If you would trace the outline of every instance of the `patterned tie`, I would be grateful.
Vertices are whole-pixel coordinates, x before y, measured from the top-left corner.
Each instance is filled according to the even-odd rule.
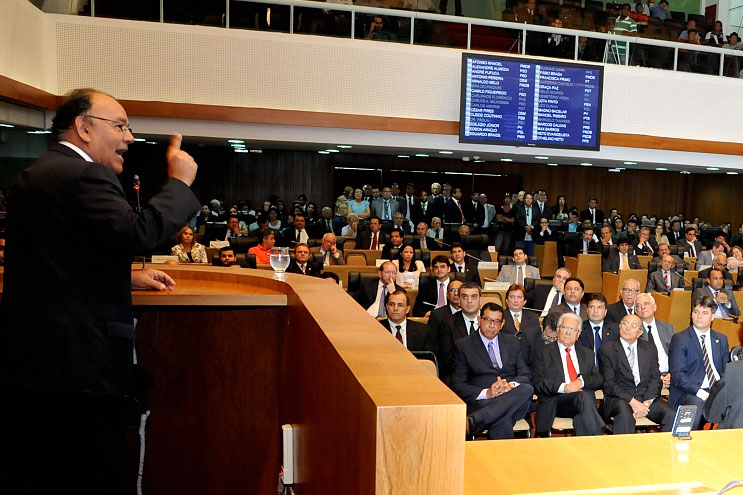
[[[403,343],[403,339],[401,333],[401,325],[396,325],[396,329],[397,331],[395,337],[400,343]]]
[[[300,268],[303,274],[305,274],[306,264],[304,264],[304,263],[300,265]]]
[[[518,333],[519,330],[520,332],[520,314],[515,314],[513,320],[514,318],[514,325]]]
[[[389,201],[385,200],[384,203],[384,211],[383,215],[385,220],[389,220],[390,219],[389,208]]]
[[[565,349],[566,355],[566,364],[570,381],[571,383],[577,379],[578,375],[574,366],[570,353],[571,349],[567,348]]]
[[[495,355],[494,350],[493,342],[491,340],[488,344],[487,348],[488,354],[492,364],[495,369],[500,369],[498,362]]]
[[[421,237],[421,241],[420,245],[422,250],[428,249],[427,248],[427,246],[425,237],[423,237],[422,239]]]
[[[437,307],[440,307],[445,305],[445,300],[446,302],[444,291],[444,283],[440,281],[439,287],[437,303]]]
[[[456,203],[460,213],[461,217],[461,223],[466,223],[466,220],[460,202],[458,202]]]
[[[701,345],[706,375],[708,379],[710,388],[716,381],[712,367],[710,361],[709,355],[706,348],[705,341],[706,335],[701,335]]]
[[[713,290],[714,297],[718,307],[721,313],[722,317],[725,317],[729,316],[727,309],[722,303],[718,302],[717,302],[716,298],[718,294],[721,291],[715,290]]]
[[[519,266],[517,266],[517,279],[516,283],[519,285],[523,285],[523,267]]]
[[[671,289],[669,276],[667,271],[664,271],[664,281],[668,292]]]
[[[385,303],[385,299],[387,294],[387,288],[383,284],[381,294],[379,301],[379,307],[377,316],[380,317],[386,317],[387,315]]]
[[[630,269],[629,268],[629,266],[627,256],[626,254],[622,254],[621,257],[622,255],[621,269],[626,270]]]
[[[377,250],[377,239],[378,233],[373,233],[372,236],[372,241],[370,249],[373,250]]]
[[[629,365],[631,369],[634,369],[635,357],[634,350],[633,346],[629,346],[628,351],[628,359]]]
[[[691,243],[689,244],[690,250],[689,249],[690,255],[690,257],[696,257],[696,253],[695,248],[693,243]]]

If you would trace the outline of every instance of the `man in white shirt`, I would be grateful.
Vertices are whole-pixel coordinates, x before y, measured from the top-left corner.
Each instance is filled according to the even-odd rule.
[[[444,230],[442,224],[441,218],[437,217],[433,217],[431,220],[431,228],[428,229],[428,236],[435,239],[443,240],[444,236]]]
[[[359,223],[358,215],[354,213],[349,213],[347,217],[347,225],[343,227],[341,231],[341,235],[345,237],[356,238],[358,231],[358,221]]]
[[[642,319],[643,332],[641,336],[641,340],[647,340],[654,344],[657,350],[659,371],[661,375],[662,384],[663,388],[670,388],[671,377],[669,371],[669,365],[668,354],[670,347],[671,338],[675,332],[673,326],[668,323],[655,318],[655,314],[657,307],[654,297],[648,293],[643,293],[637,296],[635,303],[636,309],[636,314]]]
[[[397,272],[397,268],[392,262],[388,261],[381,264],[379,268],[379,279],[364,279],[354,295],[354,299],[373,317],[378,317],[387,316],[385,300],[388,295],[398,290],[405,292],[404,289],[395,283]]]
[[[724,288],[724,278],[722,270],[715,268],[709,270],[707,281],[708,286],[695,289],[692,295],[692,307],[696,300],[705,295],[713,298],[717,304],[717,308],[715,312],[715,317],[720,318],[725,318],[731,316],[740,316],[740,310],[732,291]]]
[[[427,324],[411,321],[407,319],[407,314],[410,307],[410,303],[408,294],[404,292],[394,292],[388,296],[386,305],[387,313],[387,319],[380,322],[388,331],[410,351],[435,351],[433,336]]]
[[[560,305],[563,301],[564,282],[571,277],[571,272],[566,268],[558,268],[552,280],[552,286],[537,285],[528,296],[528,305],[533,308],[538,309],[543,308],[540,317],[546,316],[551,308]]]
[[[654,292],[660,292],[669,293],[676,288],[684,288],[684,281],[680,275],[676,272],[674,258],[668,254],[663,256],[662,255],[660,268],[649,274],[646,289],[647,293]]]
[[[571,277],[566,280],[564,284],[564,301],[559,305],[551,308],[548,313],[557,317],[562,314],[568,312],[577,314],[581,316],[582,320],[587,320],[588,316],[587,312],[586,305],[581,303],[585,290],[584,283],[579,278]]]
[[[634,314],[635,310],[635,301],[637,296],[641,292],[640,288],[641,286],[639,281],[635,279],[626,279],[623,284],[620,295],[620,300],[608,306],[608,318],[617,323],[621,321],[624,316],[628,314]]]
[[[513,251],[513,258],[514,264],[503,265],[497,279],[500,282],[507,282],[513,284],[523,285],[526,278],[532,278],[537,279],[541,278],[538,268],[526,264],[528,260],[525,249],[521,247],[515,247]]]

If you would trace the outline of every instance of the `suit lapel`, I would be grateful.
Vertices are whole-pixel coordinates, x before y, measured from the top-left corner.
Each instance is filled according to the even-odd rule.
[[[473,334],[469,337],[475,353],[482,362],[490,369],[494,369],[493,365],[491,361],[486,348],[482,340],[478,334]],[[503,362],[503,352],[501,348],[501,362]]]
[[[616,350],[618,361],[632,380],[634,381],[632,368],[630,367],[628,359],[621,341],[617,341],[618,345],[614,346]]]

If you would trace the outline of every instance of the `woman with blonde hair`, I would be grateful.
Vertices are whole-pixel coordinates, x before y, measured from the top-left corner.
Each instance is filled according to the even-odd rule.
[[[207,263],[208,261],[204,246],[195,241],[194,232],[189,226],[185,226],[175,236],[177,244],[171,248],[171,255],[178,257],[178,261],[182,263]]]

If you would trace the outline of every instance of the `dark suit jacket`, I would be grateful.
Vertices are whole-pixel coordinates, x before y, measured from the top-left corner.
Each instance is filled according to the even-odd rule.
[[[662,385],[658,364],[658,359],[656,347],[648,341],[637,339],[637,362],[639,366],[640,382],[635,386],[633,374],[623,347],[619,340],[610,341],[601,346],[599,353],[600,372],[603,377],[603,389],[608,410],[612,408],[607,403],[611,400],[620,400],[628,402],[633,398],[641,402],[654,399],[660,396]]]
[[[530,327],[524,329],[516,336],[519,337],[522,356],[527,366],[531,367],[536,350],[545,344],[542,335],[541,327],[535,328],[530,326]]]
[[[734,295],[731,290],[723,289],[720,291],[728,296],[728,299],[731,305],[730,308],[725,307],[729,314],[735,316],[740,316],[740,310],[737,303]],[[712,293],[709,289],[709,287],[704,287],[702,288],[698,288],[693,291],[691,301],[692,306],[691,308],[693,311],[694,302],[700,297],[704,296],[708,296],[712,297]]]
[[[667,288],[664,282],[662,268],[653,272],[648,276],[648,280],[646,288],[646,292],[666,292]],[[670,272],[670,277],[671,289],[684,287],[684,280],[673,268]]]
[[[590,209],[586,208],[586,209],[580,212],[580,219],[581,223],[587,219],[592,220],[592,215],[591,217]],[[595,224],[602,224],[604,219],[604,211],[597,208],[595,212],[596,219]]]
[[[358,289],[354,294],[354,298],[364,309],[368,309],[376,300],[379,285],[379,278],[374,279],[363,279]],[[404,290],[403,288],[396,284],[395,285],[396,290]]]
[[[672,336],[669,353],[669,370],[671,374],[671,380],[669,404],[676,409],[682,396],[686,394],[695,395],[701,387],[705,377],[705,369],[701,346],[693,327],[690,327]],[[727,336],[710,329],[707,333],[712,345],[712,354],[711,358],[715,368],[722,378],[726,364],[729,360],[729,348]]]
[[[581,333],[577,341],[577,345],[582,346],[589,349],[594,350],[595,338],[593,330],[593,326],[589,320],[584,321]],[[619,339],[619,330],[618,325],[607,318],[604,320],[601,332],[602,347],[608,341]]]
[[[436,350],[432,332],[427,324],[407,320],[406,325],[406,329],[407,349],[411,351],[430,351],[435,352]],[[388,318],[380,321],[380,324],[390,332],[394,336],[396,331],[391,330]]]
[[[421,246],[420,239],[414,234],[411,244],[415,250],[421,249],[426,250],[441,250],[443,246],[439,244],[436,240],[431,237],[426,236],[425,241],[425,248]]]
[[[670,245],[677,245],[679,240],[685,240],[685,236],[683,232],[681,230],[678,234],[678,240],[676,238],[673,231],[669,231],[666,235]]]
[[[730,362],[726,369],[725,376],[711,388],[709,397],[705,403],[704,416],[710,422],[719,423],[718,429],[743,428],[743,361]]]
[[[655,319],[655,324],[657,333],[660,337],[661,343],[667,355],[670,349],[670,343],[675,331],[674,327],[670,324],[661,320]],[[643,325],[644,331],[640,338],[642,340],[649,341],[648,335],[645,323],[643,321]]]
[[[444,320],[439,330],[438,340],[440,377],[447,383],[452,371],[452,357],[456,343],[459,340],[470,335],[468,326],[466,324],[461,310]]]
[[[381,258],[389,260],[392,259],[390,253],[392,248],[393,249],[398,249],[398,250],[405,244],[402,244],[398,247],[393,246],[391,242],[387,242],[389,243],[386,243],[383,249],[382,248]]]
[[[465,257],[465,282],[473,282],[481,286],[481,280],[479,274],[478,267],[479,263],[478,261],[468,257]],[[457,272],[457,267],[452,263],[452,272]]]
[[[548,314],[553,315],[557,318],[564,313],[572,311],[567,303],[563,297],[562,303],[554,307],[549,310]],[[586,307],[586,305],[581,303],[580,306],[580,315],[583,321],[586,321],[588,318]]]
[[[612,249],[608,257],[604,261],[602,265],[602,272],[610,272],[614,273],[618,271],[620,267],[620,259],[618,251]],[[636,255],[628,253],[628,261],[630,269],[641,269],[642,267]]]
[[[439,361],[440,375],[443,379],[442,369],[441,369],[443,357],[441,351],[442,329],[453,316],[449,305],[447,305],[434,309],[431,313],[428,320],[428,326],[430,327],[436,347],[437,360]]]
[[[515,215],[514,219],[515,229],[514,229],[516,241],[523,241],[525,237],[526,217],[526,206],[515,208]],[[533,203],[531,206],[531,220],[530,224],[533,228],[531,235],[534,240],[539,232],[539,211]]]
[[[459,210],[456,203],[453,199],[451,199],[445,203],[444,208],[445,223],[462,223],[462,215]],[[470,220],[466,217],[466,211],[465,204],[460,201],[460,205],[462,206],[462,213],[464,213],[466,222]]]
[[[550,292],[553,286],[549,285],[535,285],[533,289],[527,294],[527,307],[535,309],[543,310]]]
[[[683,258],[684,254],[689,252],[689,244],[685,237],[681,237],[677,242],[677,248],[679,256]],[[697,239],[694,243],[695,254],[698,256],[703,250],[701,242]],[[670,243],[670,237],[669,240]]]
[[[333,233],[337,236],[341,236],[341,233],[343,225],[333,219],[330,220],[330,229],[327,225],[325,219],[322,218],[314,223],[308,231],[312,232],[308,235],[312,238],[321,239],[325,233]]]
[[[524,308],[521,312],[521,319],[520,332],[524,332],[528,328],[537,329],[541,335],[541,327],[539,321],[539,312],[529,311]],[[515,326],[513,318],[510,311],[506,308],[504,308],[504,324],[500,332],[518,336]]]
[[[166,244],[200,207],[198,199],[182,181],[169,178],[138,214],[129,205],[118,179],[108,167],[85,160],[73,150],[61,144],[55,144],[19,176],[10,194],[7,212],[7,247],[0,324],[4,337],[0,374],[5,387],[38,388],[110,394],[120,393],[132,370],[132,349],[135,335],[131,302],[131,263],[133,255],[145,255]],[[41,211],[55,229],[53,246],[48,229],[38,229],[37,216]]]
[[[714,267],[710,267],[705,269],[698,272],[697,278],[709,279],[709,274],[711,270]],[[725,269],[724,271],[723,269],[723,275],[724,279],[731,280],[732,282],[732,274],[728,271],[730,270]]]
[[[356,245],[356,249],[364,249],[368,250],[371,248],[372,234],[371,230],[366,229],[362,232],[358,233],[357,238]],[[378,238],[378,244],[388,244],[388,239],[387,234],[380,230]]]
[[[621,299],[615,303],[611,304],[607,307],[607,320],[615,322],[617,325],[621,320],[621,319],[628,314],[625,308],[623,301]]]
[[[554,421],[557,404],[558,389],[565,379],[559,347],[557,341],[537,348],[531,369],[535,393],[538,397],[538,404],[536,421],[537,425],[551,425]],[[573,359],[577,356],[580,375],[584,383],[584,390],[596,390],[602,387],[602,378],[595,364],[595,359],[593,351],[587,348],[577,345],[573,347],[575,355],[570,357]]]
[[[635,243],[632,247],[633,250],[636,255],[650,255],[651,253],[646,244],[650,244],[650,248],[652,248],[652,255],[656,254],[658,250],[658,246],[656,241],[652,237],[646,242],[648,243],[643,243],[642,247],[639,246],[639,241]]]
[[[555,231],[549,230],[542,232],[540,227],[536,229],[537,235],[532,236],[536,244],[543,245],[547,241],[553,241],[557,239]]]
[[[498,370],[493,367],[485,347],[478,332],[457,341],[453,361],[453,372],[451,378],[451,388],[466,404],[472,404],[483,389],[488,388],[500,377],[508,381],[513,381],[523,384],[531,384],[530,373],[521,356],[518,339],[514,336],[500,333],[497,337],[499,345],[501,361],[503,366]]]
[[[384,204],[385,200],[381,197],[370,203],[370,212],[371,216],[376,216],[384,220]],[[399,212],[405,213],[405,203],[400,204],[398,201],[391,197],[389,201],[389,220],[391,221],[394,217],[395,213]]]
[[[583,253],[583,241],[582,236],[575,245],[570,253],[566,253],[566,255],[571,256],[575,256],[580,253]],[[596,254],[601,252],[602,248],[600,243],[592,240],[588,244],[588,248],[589,254]]]
[[[435,305],[438,301],[438,293],[439,281],[434,277],[428,278],[427,283],[421,283],[419,289],[413,309],[413,316],[421,317],[425,315],[425,313],[434,309],[436,307],[423,303],[426,302]],[[444,292],[444,298],[448,305],[446,290]]]
[[[307,261],[306,268],[304,274],[310,276],[319,276],[322,271],[323,267],[322,263],[311,261]],[[295,260],[292,260],[289,266],[286,270],[287,273],[303,274],[298,264]]]

